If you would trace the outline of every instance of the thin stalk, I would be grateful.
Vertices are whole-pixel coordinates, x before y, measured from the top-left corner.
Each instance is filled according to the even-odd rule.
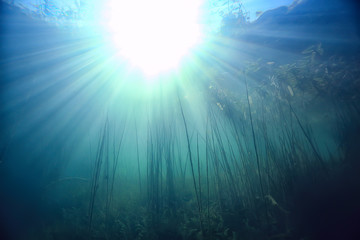
[[[138,171],[139,185],[140,195],[142,191],[141,182],[141,175],[140,168],[139,153],[138,138],[138,134],[136,120],[135,123],[135,129],[136,135],[135,133],[136,137],[136,143],[137,157]]]
[[[197,201],[199,214],[200,222],[201,232],[203,232],[202,220],[201,217],[201,206],[199,198],[197,189],[196,180],[194,172],[193,162],[192,158],[190,142],[189,137],[187,125],[184,114],[182,105],[180,99],[179,95],[178,94],[178,99],[184,124],[186,134],[188,151],[189,155],[189,159],[190,161],[192,174],[194,187],[196,197]]]
[[[246,92],[248,105],[249,113],[250,120],[254,146],[256,157],[257,168],[259,176],[260,186],[262,196],[265,203],[266,211],[266,215],[267,221],[269,224],[267,205],[265,197],[263,185],[261,172],[260,167],[260,163],[259,159],[258,152],[255,135],[253,123],[251,108],[250,99],[249,101],[248,85],[246,76],[244,76],[245,80],[245,82]]]
[[[322,158],[318,152],[317,151],[313,143],[303,127],[297,115],[292,107],[292,106],[289,101],[289,106],[291,111],[294,115],[303,133],[305,137],[309,143],[315,154],[315,155],[318,159],[323,169],[326,171],[326,167]]]
[[[113,145],[114,153],[112,175],[112,179],[110,191],[110,198],[108,204],[108,208],[110,208],[111,202],[112,204],[114,185],[115,181],[115,177],[118,164],[120,153],[120,151],[124,134],[125,129],[125,125],[122,130],[117,148],[116,149],[115,142],[115,136],[114,134]]]
[[[103,158],[103,154],[105,145],[106,132],[108,129],[108,122],[106,119],[102,133],[102,136],[98,143],[97,155],[96,156],[94,172],[92,177],[91,190],[90,198],[89,211],[89,224],[88,231],[91,233],[93,215],[93,211],[94,207],[95,199],[99,185],[99,180],[101,167]]]
[[[208,228],[208,232],[210,232],[210,194],[209,177],[209,157],[208,155],[209,151],[208,147],[209,143],[208,136],[208,119],[207,117],[206,130],[206,170],[207,188],[207,210]]]
[[[202,212],[202,206],[201,191],[201,179],[200,164],[199,149],[198,134],[197,135],[197,155],[198,171],[198,177],[199,193],[200,208],[200,212]]]

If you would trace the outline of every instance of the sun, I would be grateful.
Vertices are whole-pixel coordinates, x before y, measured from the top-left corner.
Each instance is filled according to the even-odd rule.
[[[161,72],[170,70],[176,68],[181,60],[189,51],[193,47],[201,41],[201,30],[199,22],[199,13],[201,4],[201,0],[110,0],[107,4],[104,12],[106,30],[111,34],[111,40],[115,47],[118,54],[129,61],[131,65],[141,70],[147,75],[156,75]]]

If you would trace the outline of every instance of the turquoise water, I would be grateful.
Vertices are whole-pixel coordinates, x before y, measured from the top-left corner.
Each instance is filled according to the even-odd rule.
[[[270,239],[359,239],[360,185],[359,173],[360,111],[359,96],[360,80],[358,4],[351,1],[304,0],[265,12],[253,22],[248,17],[257,4],[268,10],[261,2],[207,1],[202,9],[206,35],[204,42],[195,47],[181,61],[177,69],[148,77],[116,54],[96,19],[98,6],[89,1],[1,1],[0,118],[0,239]]]

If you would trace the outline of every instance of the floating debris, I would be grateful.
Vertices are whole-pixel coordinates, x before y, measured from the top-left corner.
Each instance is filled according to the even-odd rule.
[[[249,96],[248,98],[249,100],[249,102],[252,106],[253,102],[251,96]]]
[[[291,96],[295,96],[294,95],[292,88],[288,85],[287,87]]]
[[[218,102],[217,101],[217,106],[222,110],[223,110],[223,106]]]

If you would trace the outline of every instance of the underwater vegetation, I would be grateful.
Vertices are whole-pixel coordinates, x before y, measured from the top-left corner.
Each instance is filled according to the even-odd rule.
[[[232,1],[235,7],[225,15],[221,31],[212,39],[218,47],[205,49],[209,54],[198,53],[196,66],[184,66],[187,71],[181,81],[171,84],[165,81],[148,89],[141,89],[138,83],[114,86],[85,48],[79,55],[69,57],[56,48],[56,40],[50,44],[51,53],[60,55],[60,64],[51,58],[43,60],[40,67],[24,58],[22,64],[31,65],[24,74],[21,67],[11,65],[14,55],[7,49],[0,50],[11,60],[1,62],[1,74],[0,203],[0,239],[34,239],[57,240],[67,239],[190,240],[221,240],[360,239],[360,148],[360,60],[359,43],[355,33],[347,43],[329,38],[339,34],[336,27],[333,34],[322,38],[323,31],[311,39],[291,41],[278,35],[266,36],[264,29],[276,23],[280,32],[287,28],[302,35],[303,28],[294,29],[304,16],[298,14],[312,6],[310,13],[306,14],[304,28],[311,20],[315,25],[330,17],[337,18],[331,8],[313,14],[324,1],[307,0],[286,10],[280,9],[262,13],[257,22],[249,23],[238,1]],[[91,59],[84,68],[71,73],[64,65],[77,58]],[[82,79],[91,74],[94,68],[96,73],[85,83],[73,79]],[[48,84],[36,75],[37,70],[48,77]],[[290,26],[282,27],[287,18],[296,21]],[[123,88],[115,98],[111,98],[113,91]],[[66,78],[55,78],[65,71]],[[135,94],[129,94],[131,88],[136,88]]]

